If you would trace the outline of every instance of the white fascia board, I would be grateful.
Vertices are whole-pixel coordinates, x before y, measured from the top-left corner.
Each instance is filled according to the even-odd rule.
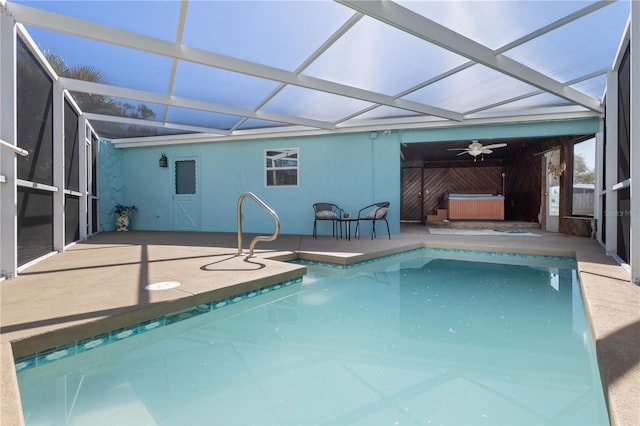
[[[405,100],[399,100],[387,95],[312,77],[302,76],[292,72],[200,49],[190,47],[124,30],[71,17],[41,10],[18,4],[11,3],[8,8],[18,22],[60,32],[173,58],[201,64],[270,80],[375,103],[460,121],[463,117],[460,113]]]
[[[329,129],[335,128],[335,124],[324,121],[302,118],[264,111],[257,111],[210,102],[165,95],[156,93],[98,83],[60,77],[60,81],[65,88],[70,91],[116,97],[176,107],[180,107],[222,114],[286,123]]]
[[[465,120],[465,122],[475,119],[494,119],[499,121],[505,119],[520,118],[524,121],[530,121],[532,117],[551,117],[555,120],[579,118],[602,118],[602,114],[597,113],[583,107],[572,105],[567,105],[563,106],[559,106],[540,108],[533,108],[526,110],[506,111],[482,111],[468,116]]]
[[[433,117],[424,117],[400,119],[396,118],[386,124],[383,120],[368,120],[349,126],[343,126],[334,130],[309,129],[296,126],[283,128],[279,127],[266,131],[262,129],[255,132],[251,130],[233,132],[232,135],[201,134],[115,139],[109,141],[117,148],[130,148],[182,144],[248,140],[281,139],[293,137],[316,136],[334,134],[345,134],[376,131],[420,129],[437,129],[453,127],[466,127],[471,126],[546,122],[555,121],[565,121],[599,117],[600,115],[588,110],[573,111],[565,107],[551,108],[544,111],[532,111],[527,115],[518,114],[510,116],[506,115],[499,117],[492,116],[467,119],[462,123]]]
[[[567,107],[559,107],[512,112],[506,111],[487,113],[479,113],[467,118],[461,123],[431,117],[421,118],[411,117],[390,119],[386,124],[383,120],[367,120],[349,123],[340,126],[338,130],[355,129],[359,131],[416,129],[421,128],[427,129],[434,128],[461,127],[481,125],[492,125],[554,121],[563,121],[590,118],[600,118],[600,115],[589,110],[572,106]]]
[[[106,139],[116,148],[129,148],[134,147],[157,146],[172,145],[196,143],[211,142],[217,141],[220,135],[204,132],[203,133],[184,135],[174,135],[152,136],[132,138]]]
[[[596,99],[559,82],[502,54],[497,54],[492,50],[423,16],[390,1],[373,0],[369,1],[336,0],[340,3],[380,21],[481,64],[514,78],[594,111],[601,113],[603,109],[601,103]]]

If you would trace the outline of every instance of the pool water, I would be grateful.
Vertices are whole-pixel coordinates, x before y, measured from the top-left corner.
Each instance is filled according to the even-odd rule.
[[[163,425],[212,424],[329,424],[336,425],[359,424],[463,424],[484,425],[555,424],[608,425],[609,421],[574,262],[558,259],[423,252],[416,252],[345,269],[311,264],[302,282],[68,358],[17,372],[26,424],[156,424]]]

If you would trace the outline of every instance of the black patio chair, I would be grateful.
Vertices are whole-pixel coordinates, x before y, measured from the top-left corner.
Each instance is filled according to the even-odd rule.
[[[386,217],[391,203],[386,201],[380,202],[362,208],[358,213],[355,235],[360,239],[360,221],[372,221],[372,233],[371,237],[372,239],[376,237],[376,221],[383,221],[386,223],[389,239],[390,237],[389,225]]]
[[[332,236],[336,237],[336,231],[337,221],[340,216],[342,210],[336,204],[323,202],[313,204],[314,213],[313,236],[315,238],[317,238],[317,221],[332,221]]]

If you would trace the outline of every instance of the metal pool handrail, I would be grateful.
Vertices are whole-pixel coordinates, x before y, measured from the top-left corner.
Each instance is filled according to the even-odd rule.
[[[246,192],[241,194],[238,200],[237,205],[238,241],[238,251],[237,255],[242,255],[242,203],[245,198],[249,197],[252,199],[270,215],[275,220],[275,232],[270,236],[263,236],[259,235],[253,238],[249,247],[249,256],[253,256],[255,244],[259,241],[273,241],[278,237],[280,228],[280,220],[276,213],[266,204],[251,192]]]
[[[28,156],[28,151],[26,150],[11,144],[1,139],[0,140],[0,146],[8,149],[19,155],[24,156]]]

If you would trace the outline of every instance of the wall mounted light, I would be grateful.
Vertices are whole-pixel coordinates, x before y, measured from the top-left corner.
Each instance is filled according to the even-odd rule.
[[[160,158],[159,161],[159,167],[164,168],[168,167],[168,160],[166,154],[162,153]]]

